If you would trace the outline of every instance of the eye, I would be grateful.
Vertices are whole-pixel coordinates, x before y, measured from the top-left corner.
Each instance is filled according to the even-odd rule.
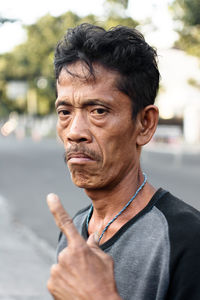
[[[70,111],[68,110],[60,110],[59,112],[58,110],[58,115],[63,116],[69,115],[70,113]]]
[[[92,114],[98,115],[102,115],[106,113],[108,111],[104,108],[97,108],[93,110],[92,109]]]

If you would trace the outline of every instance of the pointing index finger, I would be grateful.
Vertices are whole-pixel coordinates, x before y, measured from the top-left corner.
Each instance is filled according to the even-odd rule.
[[[60,201],[58,196],[52,193],[47,196],[47,203],[50,210],[54,217],[55,221],[57,225],[67,238],[68,242],[68,246],[76,246],[81,245],[86,242],[84,240],[78,232],[71,218],[65,210],[62,205]]]

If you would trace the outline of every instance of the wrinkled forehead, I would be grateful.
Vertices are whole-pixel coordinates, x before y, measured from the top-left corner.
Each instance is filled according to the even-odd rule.
[[[63,67],[61,71],[57,81],[57,85],[63,85],[70,81],[71,85],[73,83],[77,85],[77,83],[82,84],[88,83],[90,84],[94,84],[94,85],[102,81],[105,81],[105,77],[107,79],[106,80],[112,87],[116,87],[116,81],[119,77],[119,76],[118,72],[111,70],[108,69],[101,65],[97,63],[92,64],[92,69],[91,69],[84,63],[80,61],[76,61],[78,62]]]

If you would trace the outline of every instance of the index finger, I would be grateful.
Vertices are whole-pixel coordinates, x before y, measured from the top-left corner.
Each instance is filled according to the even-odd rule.
[[[62,205],[60,201],[58,196],[52,193],[48,195],[47,196],[47,203],[50,210],[54,217],[56,224],[65,235],[67,237],[68,245],[75,246],[81,245],[85,242],[77,230],[71,218],[65,210]]]

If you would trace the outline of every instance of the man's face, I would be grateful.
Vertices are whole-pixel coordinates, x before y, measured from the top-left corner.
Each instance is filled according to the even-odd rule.
[[[66,161],[70,171],[73,182],[79,187],[87,189],[111,188],[120,183],[137,164],[139,159],[136,149],[136,124],[132,117],[132,104],[128,96],[118,91],[115,86],[115,82],[117,78],[117,74],[99,65],[94,65],[96,81],[82,79],[89,71],[79,62],[68,67],[71,73],[79,74],[80,77],[74,77],[62,69],[57,85],[57,90],[58,96],[56,102],[56,107],[58,115],[57,131],[59,136],[63,142],[66,152]]]

